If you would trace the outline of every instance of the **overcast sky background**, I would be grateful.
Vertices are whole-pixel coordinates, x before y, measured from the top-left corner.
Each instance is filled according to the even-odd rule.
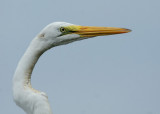
[[[42,0],[1,0],[0,3],[0,52],[1,56],[0,63],[0,114],[24,114],[23,110],[16,106],[12,99],[12,78],[18,62],[30,42],[39,31],[48,24],[55,21],[63,21],[81,25],[98,26],[105,26],[120,27],[132,29],[132,33],[109,36],[105,36],[81,41],[51,49],[42,56],[36,65],[32,77],[32,84],[34,88],[46,92],[54,114],[160,114],[160,0]]]

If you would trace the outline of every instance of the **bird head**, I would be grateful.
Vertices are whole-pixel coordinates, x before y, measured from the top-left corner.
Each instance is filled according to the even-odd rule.
[[[67,44],[72,42],[89,38],[99,36],[109,35],[118,34],[127,33],[131,31],[131,30],[123,28],[113,27],[102,27],[88,26],[84,26],[76,25],[64,22],[55,22],[48,25],[38,34],[37,38],[43,41],[47,44],[48,48],[54,47],[55,46]]]

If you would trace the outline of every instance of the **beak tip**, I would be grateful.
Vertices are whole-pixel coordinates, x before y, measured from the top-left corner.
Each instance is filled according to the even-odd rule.
[[[130,29],[128,29],[124,28],[126,33],[133,31]]]

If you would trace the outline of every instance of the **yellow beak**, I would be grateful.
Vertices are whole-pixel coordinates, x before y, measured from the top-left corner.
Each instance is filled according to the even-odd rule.
[[[111,27],[102,27],[88,26],[80,26],[74,25],[69,27],[72,32],[73,30],[73,33],[78,34],[82,37],[90,37],[101,36],[108,35],[119,34],[131,32],[131,30],[123,28]]]

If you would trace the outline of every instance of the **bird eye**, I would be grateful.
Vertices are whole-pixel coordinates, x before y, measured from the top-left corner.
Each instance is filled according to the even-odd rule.
[[[66,32],[66,29],[63,27],[61,27],[60,30],[62,33]]]

